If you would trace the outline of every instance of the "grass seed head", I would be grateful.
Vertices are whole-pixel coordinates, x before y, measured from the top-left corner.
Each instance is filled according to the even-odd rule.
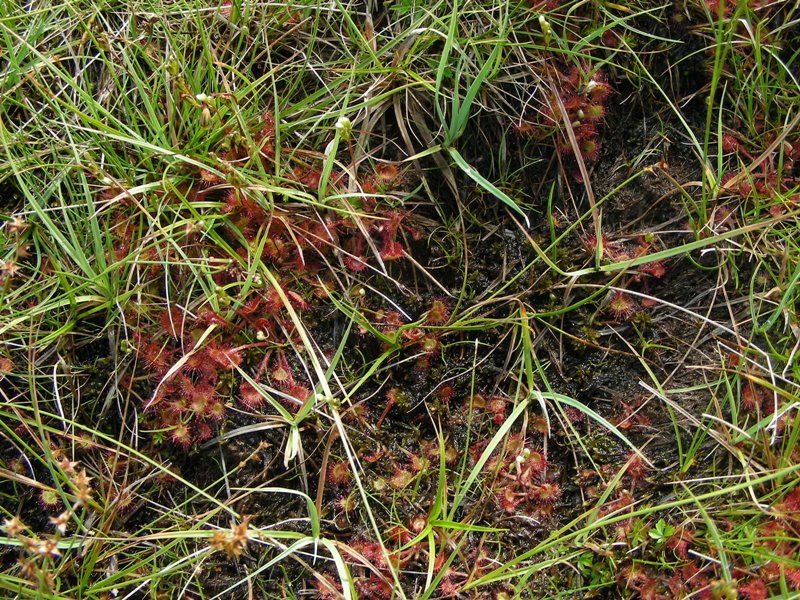
[[[27,527],[21,520],[16,517],[12,517],[12,518],[4,520],[3,527],[2,526],[9,538],[15,538],[21,533],[27,529]]]
[[[237,558],[243,554],[246,549],[249,538],[248,527],[249,518],[245,517],[241,523],[232,525],[231,529],[227,531],[223,530],[215,531],[209,541],[209,546],[215,551],[223,551],[229,558]]]

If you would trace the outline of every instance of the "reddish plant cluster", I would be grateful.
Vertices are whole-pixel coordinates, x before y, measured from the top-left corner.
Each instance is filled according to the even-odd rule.
[[[673,555],[672,565],[668,572],[652,568],[647,560],[630,562],[619,571],[616,581],[619,587],[636,593],[637,597],[658,600],[687,597],[706,599],[738,598],[745,600],[764,600],[771,597],[779,597],[784,586],[795,592],[800,591],[800,569],[794,565],[798,553],[797,532],[800,525],[800,488],[794,487],[780,500],[774,502],[769,516],[765,516],[758,527],[753,550],[742,555],[728,554],[731,580],[727,582],[722,579],[716,562],[702,559],[714,550],[707,545],[707,536],[695,531],[687,524],[678,525],[664,543],[664,548]],[[641,542],[635,539],[636,524],[632,518],[618,524],[617,542],[639,547],[637,551],[641,555]],[[600,516],[633,509],[631,492],[624,492],[605,507]],[[752,562],[759,548],[765,549],[769,559],[762,562]],[[717,525],[721,530],[734,525],[723,521]]]
[[[740,401],[740,406],[743,411],[759,415],[766,414],[771,414],[774,410],[774,405],[772,396],[767,389],[750,381],[745,381],[742,387]]]
[[[331,213],[320,220],[296,212],[278,215],[275,210],[268,210],[249,197],[245,190],[229,187],[224,192],[222,213],[227,214],[232,225],[252,246],[259,231],[266,229],[267,237],[261,255],[261,259],[299,274],[316,274],[341,252],[343,264],[352,271],[361,271],[368,267],[370,254],[378,261],[392,261],[404,258],[404,245],[400,238],[404,232],[416,241],[423,236],[420,230],[408,224],[408,212],[391,209],[379,204],[377,194],[387,194],[405,181],[394,164],[380,163],[371,171],[361,176],[358,183],[365,194],[354,201],[358,214]],[[317,191],[323,174],[320,168],[305,165],[294,167],[288,174],[290,179],[313,191]],[[329,185],[335,189],[342,187],[344,176],[334,170],[329,177]],[[240,252],[245,259],[252,247],[243,247]]]
[[[488,461],[485,468],[487,472],[496,473],[493,488],[498,506],[510,514],[520,510],[528,514],[543,516],[551,514],[555,503],[561,498],[561,490],[559,484],[555,481],[553,469],[548,474],[548,461],[543,452],[528,445],[519,434],[512,434],[508,439],[502,452]]]
[[[217,390],[223,372],[233,369],[241,363],[242,357],[240,350],[227,343],[215,340],[198,347],[193,339],[201,325],[197,318],[187,319],[185,314],[174,307],[162,311],[160,318],[160,329],[167,332],[166,336],[151,338],[137,332],[133,333],[134,347],[156,384],[155,392],[146,402],[145,409],[158,429],[167,429],[169,439],[177,445],[186,448],[194,442],[207,440],[213,435],[212,426],[223,418],[225,413],[224,403]],[[175,368],[180,359],[180,367]]]
[[[774,414],[777,410],[781,413],[780,393],[774,393],[763,384],[764,370],[751,360],[745,360],[740,354],[732,352],[728,357],[728,364],[729,368],[736,371],[740,376],[740,384],[739,407],[742,414],[747,415],[754,415],[758,418]],[[785,424],[782,417],[778,422],[779,432]]]
[[[245,409],[258,410],[266,401],[264,394],[248,381],[240,382],[238,389],[232,386],[232,375],[244,361],[244,353],[248,348],[269,346],[282,339],[281,331],[292,337],[292,323],[281,314],[282,304],[268,294],[254,292],[235,313],[236,319],[227,321],[206,306],[193,316],[173,305],[159,312],[155,327],[147,335],[135,330],[132,335],[133,345],[146,370],[146,377],[154,385],[154,393],[145,401],[145,412],[154,428],[166,430],[168,439],[177,446],[188,448],[192,443],[206,441],[226,415],[225,398],[234,394]],[[265,377],[279,392],[281,400],[293,410],[312,394],[307,386],[296,381],[283,352],[266,350],[255,377],[256,384]],[[271,340],[240,346],[234,344],[238,332],[248,327],[262,337]],[[204,333],[212,324],[221,334],[201,342]],[[298,298],[295,308],[302,308],[305,304]],[[293,295],[287,291],[286,295],[291,302]]]
[[[427,310],[421,314],[419,320],[423,325],[407,327],[408,321],[399,311],[379,309],[373,312],[371,324],[378,336],[383,350],[387,350],[394,347],[412,352],[415,357],[414,367],[419,371],[427,371],[431,368],[433,360],[440,355],[442,348],[441,338],[443,333],[436,326],[445,323],[450,317],[450,306],[447,301],[440,299],[433,299],[428,306]],[[364,336],[368,330],[364,327],[360,327],[359,333]]]
[[[225,415],[225,399],[236,397],[247,410],[261,409],[267,398],[258,388],[258,381],[273,386],[280,401],[295,407],[311,396],[308,387],[296,379],[281,348],[299,341],[289,311],[307,311],[314,300],[325,299],[334,285],[329,265],[339,263],[353,272],[405,257],[407,239],[421,239],[421,232],[409,223],[409,213],[383,205],[381,198],[406,180],[393,163],[383,162],[358,177],[364,197],[348,199],[339,211],[313,211],[302,205],[274,205],[239,180],[232,165],[257,156],[267,171],[275,170],[276,119],[266,112],[247,135],[232,131],[224,147],[217,150],[217,169],[199,169],[173,193],[162,192],[163,214],[187,222],[181,235],[173,236],[169,243],[144,239],[145,232],[130,215],[134,203],[122,189],[107,187],[100,192],[101,199],[113,205],[111,232],[114,260],[136,253],[140,275],[153,284],[153,296],[164,297],[163,286],[171,287],[173,300],[156,314],[149,308],[129,309],[132,346],[144,371],[141,375],[155,390],[144,402],[149,426],[166,432],[166,437],[181,448],[208,439]],[[187,259],[215,266],[211,276],[219,291],[224,317],[206,305],[192,312],[193,299],[181,296],[183,290],[194,288],[195,272],[187,267]],[[322,168],[295,160],[284,176],[293,185],[313,191],[320,187]],[[248,348],[263,348],[254,383],[238,380],[236,369],[255,358]],[[249,266],[256,262],[267,265],[279,283],[269,286]],[[424,336],[417,343],[426,355],[438,353],[438,340]],[[343,173],[331,172],[327,189],[345,192]],[[201,221],[185,207],[188,201],[203,216],[218,217]],[[447,314],[445,305],[433,310],[432,322]],[[286,148],[284,156],[299,156],[292,148]],[[240,289],[248,290],[238,298],[233,294]],[[206,338],[209,326],[216,330]],[[214,233],[205,230],[213,223]]]
[[[320,220],[300,214],[278,215],[263,208],[240,190],[231,189],[226,192],[223,212],[229,216],[232,228],[228,237],[230,242],[236,243],[239,231],[248,244],[240,246],[238,252],[244,261],[251,259],[253,250],[261,241],[258,237],[259,232],[268,231],[259,257],[266,263],[306,279],[322,270],[341,253],[343,265],[348,269],[357,272],[367,268],[371,257],[383,261],[394,261],[404,258],[404,245],[400,238],[402,232],[409,233],[415,240],[422,236],[417,229],[406,224],[408,212],[377,207],[372,217],[329,215]]]
[[[425,314],[425,320],[428,325],[441,325],[447,322],[451,314],[449,303],[443,299],[438,298],[433,300]]]
[[[364,539],[356,539],[349,542],[347,549],[348,553],[345,557],[351,565],[355,576],[355,586],[359,597],[382,599],[390,599],[392,592],[391,578],[387,557],[379,543]],[[395,560],[390,554],[389,559]]]
[[[355,585],[360,597],[369,598],[389,598],[392,592],[389,565],[401,572],[408,571],[419,571],[421,565],[428,565],[430,546],[427,537],[412,543],[418,535],[424,531],[428,524],[428,518],[423,514],[416,514],[406,518],[405,522],[391,526],[384,536],[386,555],[379,544],[365,539],[357,539],[349,543],[349,551],[345,556],[356,576]],[[458,570],[467,567],[473,577],[481,575],[493,566],[490,558],[479,548],[474,548],[464,557],[464,565],[447,564],[448,552],[437,552],[432,560],[434,573],[441,576],[437,591],[441,597],[457,597],[469,577],[469,573]],[[434,548],[448,548],[442,545],[439,531],[433,527],[432,534],[437,542]]]
[[[536,11],[547,12],[552,11],[560,7],[567,2],[564,0],[529,0],[529,5],[530,3],[532,9]]]
[[[651,423],[649,418],[642,408],[645,399],[641,395],[637,395],[632,398],[630,402],[619,400],[620,412],[612,421],[617,428],[623,430],[644,430],[650,427]]]
[[[629,563],[618,572],[617,583],[619,587],[636,593],[639,598],[654,600],[689,597],[710,600],[720,599],[763,600],[773,597],[780,597],[780,573],[783,572],[783,578],[790,589],[794,591],[800,590],[800,569],[788,568],[784,565],[772,562],[760,569],[735,565],[731,568],[732,582],[727,582],[719,578],[712,564],[702,562],[698,559],[681,562],[667,572],[659,571],[639,563]]]
[[[654,241],[645,236],[639,236],[632,244],[610,239],[603,233],[600,240],[600,255],[602,259],[608,260],[619,263],[646,256],[652,253]],[[629,319],[640,310],[652,307],[654,303],[653,299],[643,298],[637,301],[632,295],[619,289],[609,292],[603,309],[616,321],[625,321]],[[655,260],[637,266],[631,269],[630,273],[623,277],[618,284],[620,288],[629,289],[635,285],[646,292],[649,288],[650,281],[661,279],[666,273],[665,261]],[[593,234],[588,234],[581,239],[583,248],[588,256],[594,257],[597,250],[598,238]]]
[[[537,116],[524,120],[515,126],[517,133],[526,137],[541,139],[555,134],[556,150],[564,157],[574,157],[578,152],[585,162],[592,163],[599,157],[601,143],[598,126],[607,113],[607,103],[612,91],[605,74],[599,70],[590,73],[588,68],[572,66],[564,71],[551,68],[551,76],[553,87],[544,107]],[[571,129],[577,144],[577,149],[571,140],[567,129]],[[575,178],[579,178],[578,171],[574,171]]]
[[[788,198],[789,203],[782,196],[778,202],[778,195],[783,196],[800,186],[800,177],[793,175],[795,166],[800,163],[800,137],[791,143],[787,141],[777,147],[770,155],[758,160],[733,133],[725,133],[720,140],[720,146],[723,153],[736,159],[737,169],[729,171],[723,175],[720,183],[722,190],[743,198],[757,197],[763,201],[777,200],[769,207],[773,216],[778,216],[800,203],[800,195],[796,194]],[[771,136],[765,136],[768,142]]]

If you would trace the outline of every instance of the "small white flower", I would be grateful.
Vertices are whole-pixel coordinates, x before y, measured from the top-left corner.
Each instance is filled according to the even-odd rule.
[[[352,128],[352,124],[349,118],[345,117],[341,117],[336,121],[335,127],[340,133],[343,139],[349,140]]]
[[[540,15],[538,19],[540,27],[545,34],[549,33],[551,31],[551,27],[549,23],[544,15]]]

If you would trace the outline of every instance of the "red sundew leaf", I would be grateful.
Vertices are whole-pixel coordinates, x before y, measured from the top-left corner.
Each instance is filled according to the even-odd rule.
[[[795,590],[800,590],[800,569],[796,568],[792,569],[785,569],[785,575],[786,581],[790,583]]]
[[[571,423],[580,423],[586,420],[586,415],[581,411],[573,407],[565,407],[564,411],[567,418]]]
[[[197,395],[190,399],[186,407],[187,409],[197,415],[204,415],[207,411],[209,403],[213,402],[214,397],[213,388],[211,395],[206,396],[202,395]]]
[[[233,348],[222,346],[210,345],[205,348],[205,351],[209,358],[222,368],[232,369],[236,366],[240,365],[243,359],[239,351]]]
[[[286,257],[288,252],[286,244],[280,235],[270,235],[264,245],[263,256],[273,261],[277,261]]]
[[[322,174],[321,171],[315,169],[311,169],[304,172],[301,171],[294,173],[300,183],[314,190],[318,189]],[[332,179],[331,175],[330,179]]]
[[[359,272],[365,269],[367,265],[363,257],[353,256],[343,256],[343,262],[345,266],[350,270],[355,272]]]
[[[305,301],[301,295],[295,292],[286,290],[286,294],[292,306],[297,310],[304,311],[308,309],[309,307],[308,303]]]
[[[220,3],[218,12],[219,16],[225,20],[230,20],[232,13],[232,4],[231,0],[224,0]]]
[[[200,188],[206,188],[225,183],[225,180],[220,177],[212,172],[205,169],[199,169],[200,183]]]
[[[262,299],[257,293],[243,302],[241,306],[237,309],[237,313],[241,315],[249,315],[256,311],[259,307]]]
[[[265,222],[267,217],[267,214],[263,208],[254,200],[245,196],[241,200],[240,214],[246,219],[248,223],[258,226]]]
[[[455,391],[452,385],[446,385],[441,387],[437,390],[436,395],[439,399],[446,402],[452,399],[453,395]]]
[[[602,119],[605,115],[605,109],[603,105],[599,104],[591,104],[586,106],[585,112],[585,116],[587,120],[593,121],[597,121]]]
[[[591,78],[587,85],[587,93],[594,102],[603,102],[609,97],[613,90],[608,83],[606,75],[603,71],[598,70]]]
[[[210,403],[207,407],[205,416],[210,420],[216,422],[221,421],[224,417],[226,411],[224,403],[218,400]]]
[[[257,409],[264,404],[265,400],[264,396],[252,385],[248,382],[244,382],[240,386],[239,390],[241,403],[247,408],[251,410]]]
[[[644,309],[650,309],[654,307],[658,304],[657,300],[656,300],[652,298],[641,298],[640,301],[640,306]]]
[[[380,253],[381,258],[386,261],[397,260],[403,258],[404,256],[403,248],[401,244],[395,240],[388,239],[384,243],[383,247]]]
[[[271,139],[275,137],[275,128],[276,124],[274,115],[270,112],[265,112],[262,116],[262,126],[259,132],[261,138],[267,138]],[[229,0],[226,4],[230,5]]]
[[[394,488],[398,490],[404,489],[414,481],[415,477],[414,473],[410,470],[402,469],[396,467],[393,477],[388,478],[387,482]]]
[[[310,397],[312,392],[307,387],[297,384],[291,384],[286,390],[287,394],[289,395],[299,402],[303,403]]]
[[[397,178],[399,174],[399,170],[397,165],[389,163],[377,163],[375,166],[375,174],[378,179],[384,182],[390,182]]]
[[[151,344],[146,344],[140,351],[145,362],[148,367],[157,374],[162,375],[168,371],[173,362],[173,351],[166,347],[161,347],[159,344],[153,343]]]
[[[606,306],[606,311],[618,320],[626,320],[632,316],[636,311],[638,307],[635,301],[622,292],[618,291],[613,293]]]
[[[577,140],[579,141],[586,140],[597,140],[597,133],[596,126],[591,122],[589,123],[584,123],[580,125],[573,127],[573,131]]]
[[[265,335],[265,339],[269,339],[275,335],[274,329],[274,325],[273,321],[267,318],[263,318],[252,319],[251,325],[256,331],[261,332]]]
[[[790,512],[800,512],[800,487],[797,487],[788,494],[786,496],[782,502],[781,506],[784,511]]]
[[[341,583],[333,581],[331,577],[325,574],[317,575],[317,578],[312,582],[316,589],[317,597],[321,600],[333,600],[342,597],[342,587]]]
[[[569,112],[573,112],[579,109],[583,109],[586,104],[586,100],[582,96],[578,94],[571,94],[571,95],[562,97],[562,102],[565,110]],[[552,104],[553,110],[559,105],[555,100]]]
[[[448,305],[444,300],[436,299],[431,304],[426,314],[426,323],[433,325],[438,325],[446,322],[450,315],[450,310]]]
[[[352,480],[352,474],[350,470],[350,466],[347,460],[333,462],[328,465],[326,476],[326,483],[330,485],[339,487],[348,485]]]
[[[179,421],[169,433],[169,439],[176,445],[180,446],[181,448],[188,449],[193,440],[192,432],[189,426]]]
[[[723,134],[721,141],[721,147],[723,152],[727,154],[738,150],[741,147],[738,141],[732,134]]]
[[[239,194],[236,190],[231,188],[226,190],[223,197],[223,206],[220,213],[225,214],[237,212],[241,206]]]
[[[521,502],[521,497],[519,497],[509,485],[497,492],[496,497],[499,506],[508,513],[514,513],[518,504]]]
[[[440,343],[437,337],[433,335],[425,336],[417,342],[417,346],[422,353],[433,356],[438,354],[440,347]]]
[[[515,134],[521,137],[532,137],[538,130],[537,125],[532,122],[524,120],[520,120],[512,124],[512,129]]]
[[[270,313],[278,313],[283,307],[283,302],[279,293],[274,289],[269,289],[263,299],[263,303],[262,305],[265,310]]]
[[[765,600],[768,596],[768,591],[767,587],[761,579],[754,579],[747,583],[737,587],[738,596],[743,600]]]
[[[353,550],[358,553],[375,566],[379,568],[385,566],[385,559],[380,545],[374,542],[370,542],[366,540],[358,540],[350,543],[350,545]]]
[[[384,234],[390,237],[394,236],[408,215],[408,213],[404,211],[394,210],[386,214],[387,220],[384,225]]]
[[[312,222],[311,224],[301,225],[296,228],[296,233],[300,240],[300,244],[304,249],[309,247],[314,248],[319,251],[324,251],[334,241],[331,232],[323,223],[317,222]]]
[[[650,275],[655,278],[658,279],[662,278],[666,273],[666,270],[662,261],[653,261],[655,262],[648,263],[639,267],[639,270]]]
[[[215,312],[208,306],[203,306],[197,313],[195,320],[196,323],[202,325],[208,325],[215,324],[221,327],[226,327],[230,324],[226,320]]]
[[[579,145],[583,159],[588,162],[595,162],[599,156],[600,150],[600,145],[597,140],[588,137],[587,139],[581,140]]]
[[[559,485],[553,482],[547,482],[540,485],[533,485],[529,494],[533,500],[540,504],[553,504],[561,497],[561,491]]]
[[[213,431],[210,426],[206,423],[201,421],[196,421],[194,426],[195,432],[195,440],[198,442],[203,442],[209,440],[213,435]]]
[[[294,384],[293,377],[288,363],[283,355],[279,354],[275,360],[269,374],[270,376],[270,380],[276,385],[280,387],[286,388]]]

